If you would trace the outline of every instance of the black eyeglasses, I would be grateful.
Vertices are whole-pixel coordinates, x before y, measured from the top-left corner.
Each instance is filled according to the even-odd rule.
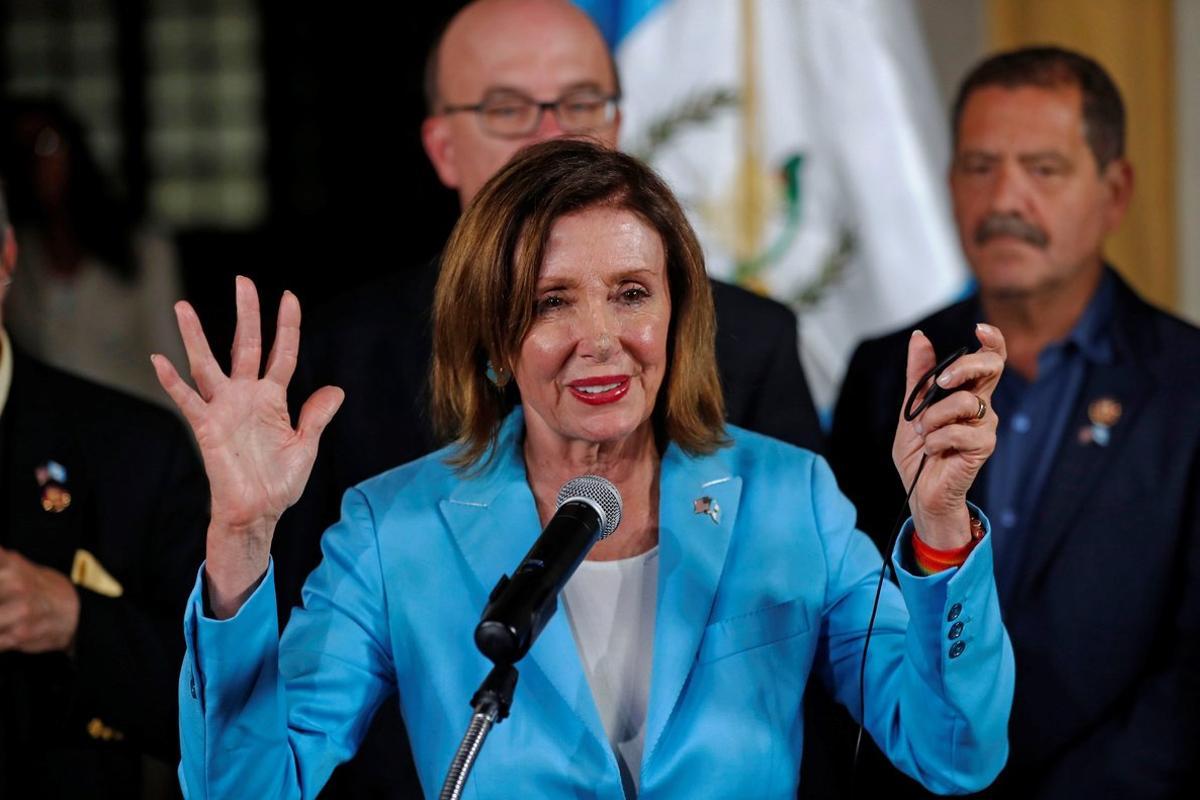
[[[472,105],[444,105],[440,113],[447,114],[465,112],[475,113],[482,129],[487,133],[496,137],[514,139],[531,135],[537,130],[546,111],[553,112],[560,128],[567,133],[584,133],[606,127],[614,122],[619,96],[607,95],[590,88],[570,91],[554,101],[540,102],[524,94],[509,91],[489,93],[480,103]]]

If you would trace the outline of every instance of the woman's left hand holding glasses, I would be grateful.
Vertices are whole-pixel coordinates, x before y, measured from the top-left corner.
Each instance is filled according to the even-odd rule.
[[[992,396],[1002,374],[1006,357],[1006,345],[1002,333],[993,326],[981,324],[975,329],[981,348],[954,361],[938,378],[938,385],[952,393],[928,407],[912,422],[906,422],[902,410],[893,447],[893,459],[907,491],[916,479],[922,456],[928,460],[909,501],[915,527],[923,542],[938,550],[956,550],[971,542],[971,526],[965,495],[995,447],[998,419],[991,407]],[[932,343],[917,330],[910,339],[906,379],[906,398],[936,361]]]

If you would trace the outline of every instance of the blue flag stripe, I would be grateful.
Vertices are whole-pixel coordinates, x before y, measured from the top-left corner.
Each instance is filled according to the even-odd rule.
[[[593,18],[611,49],[615,51],[627,34],[653,10],[669,0],[574,0],[575,4],[584,10]]]

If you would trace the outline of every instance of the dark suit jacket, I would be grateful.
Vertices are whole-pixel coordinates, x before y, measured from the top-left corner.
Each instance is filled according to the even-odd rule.
[[[149,753],[173,765],[178,759],[176,687],[183,646],[181,615],[203,553],[208,495],[199,462],[181,424],[166,411],[50,368],[15,351],[12,387],[0,420],[1,545],[69,576],[76,550],[87,550],[124,589],[117,599],[79,587],[80,615],[73,656],[62,653],[31,655],[12,652],[0,654],[0,797],[129,798],[141,795],[141,753]],[[70,493],[70,504],[58,512],[44,510],[36,470],[52,461],[65,468],[65,480],[51,487]]]
[[[302,335],[299,366],[291,390],[294,409],[321,385],[334,384],[346,389],[346,401],[322,438],[317,464],[301,501],[282,518],[274,545],[277,590],[283,618],[298,599],[302,583],[319,559],[319,537],[326,527],[337,520],[340,500],[345,489],[375,474],[437,449],[428,411],[427,374],[431,357],[431,312],[438,265],[433,260],[412,274],[394,275],[349,294],[324,309]],[[729,422],[817,451],[823,451],[823,437],[799,359],[795,314],[781,304],[728,284],[712,281],[718,326],[716,349]],[[394,772],[373,779],[362,770],[338,770],[326,792],[373,796],[384,785],[416,785],[410,762],[398,756],[407,749],[393,718],[395,703],[387,702],[355,762],[371,761]],[[400,763],[409,777],[396,776]]]
[[[1017,679],[1011,723],[1009,765],[988,796],[1022,798],[1178,798],[1195,785],[1200,749],[1200,331],[1146,304],[1118,279],[1112,324],[1115,358],[1112,364],[1091,368],[1061,443],[1047,444],[1058,449],[1041,500],[1030,524],[1021,577],[1001,608],[1015,648]],[[853,357],[835,414],[830,457],[841,487],[858,506],[860,527],[880,543],[887,535],[904,497],[889,454],[902,396],[909,329],[862,344]],[[972,330],[982,315],[973,297],[917,323],[943,356],[963,344],[978,349]],[[1123,408],[1107,446],[1084,442],[1077,433],[1089,426],[1088,405],[1100,398],[1115,398]],[[975,487],[985,486],[986,468]]]

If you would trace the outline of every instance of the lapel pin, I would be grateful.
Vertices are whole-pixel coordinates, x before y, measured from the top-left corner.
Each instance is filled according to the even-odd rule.
[[[693,501],[693,510],[695,514],[703,514],[709,516],[715,525],[720,523],[720,509],[719,505],[714,499],[709,496],[703,496]]]
[[[67,480],[67,473],[65,468],[59,463],[53,460],[50,460],[45,463],[35,468],[35,476],[39,486],[43,486],[52,481],[61,484],[65,484]]]
[[[72,498],[70,492],[66,490],[67,471],[62,465],[52,460],[35,468],[35,477],[41,490],[41,505],[44,511],[51,513],[60,513],[70,506]]]
[[[1123,410],[1121,403],[1112,397],[1102,397],[1090,402],[1087,410],[1090,426],[1086,426],[1079,431],[1079,441],[1083,444],[1089,444],[1093,443],[1099,446],[1108,446],[1111,436],[1111,429],[1120,420]]]
[[[61,487],[55,484],[51,484],[43,488],[41,502],[42,508],[46,511],[52,513],[60,513],[70,506],[72,498],[70,493]]]

